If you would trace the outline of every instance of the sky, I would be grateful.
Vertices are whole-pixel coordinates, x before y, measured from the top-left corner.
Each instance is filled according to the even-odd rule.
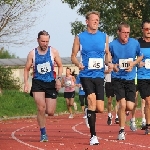
[[[62,0],[51,0],[51,1],[48,6],[45,6],[46,14],[43,18],[43,21],[37,24],[32,30],[35,30],[31,32],[35,35],[33,35],[31,40],[32,42],[24,45],[18,46],[11,46],[11,43],[10,45],[5,47],[9,52],[13,53],[20,58],[26,58],[29,52],[30,51],[34,48],[38,46],[37,39],[36,41],[38,32],[42,30],[46,30],[50,35],[51,36],[49,45],[50,45],[58,50],[61,57],[70,57],[71,55],[72,46],[74,38],[74,37],[71,33],[71,25],[70,23],[75,21],[76,20],[83,21],[84,24],[85,20],[84,17],[80,16],[76,13],[76,10],[72,10],[67,4],[64,4],[60,1]],[[16,39],[18,38],[16,37],[15,37]]]
[[[50,5],[48,5],[44,7],[46,15],[43,16],[43,20],[38,23],[37,24],[32,30],[34,30],[34,33],[33,31],[30,33],[33,33],[32,38],[30,37],[32,42],[28,43],[24,45],[18,46],[11,46],[11,43],[10,45],[5,47],[11,53],[13,53],[20,58],[26,58],[29,52],[30,51],[34,48],[38,46],[37,39],[36,41],[38,32],[42,30],[46,30],[50,35],[51,36],[50,41],[50,45],[59,51],[60,56],[63,57],[69,57],[71,56],[72,46],[74,39],[74,35],[71,34],[71,22],[77,21],[75,20],[82,21],[84,25],[85,23],[85,19],[83,16],[79,16],[76,11],[78,10],[69,8],[68,4],[64,4],[60,1],[62,0],[51,0],[49,4]],[[39,12],[40,13],[39,11],[37,14],[37,16]],[[16,39],[18,38],[16,37],[15,37]]]

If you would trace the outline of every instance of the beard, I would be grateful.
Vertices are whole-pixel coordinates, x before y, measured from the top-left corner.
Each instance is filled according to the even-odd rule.
[[[47,46],[39,46],[42,51],[46,51],[47,50]]]

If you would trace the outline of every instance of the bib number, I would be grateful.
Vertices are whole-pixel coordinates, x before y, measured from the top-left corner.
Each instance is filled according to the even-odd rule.
[[[45,62],[47,63],[39,64],[37,65],[37,69],[38,73],[42,74],[46,74],[46,73],[51,71],[50,64],[49,62]]]
[[[88,69],[99,69],[103,68],[103,59],[101,58],[89,58],[88,67]]]
[[[127,62],[132,61],[133,61],[133,58],[128,58],[130,59],[119,59],[119,68],[122,69],[127,69],[125,68],[129,67],[129,63]]]
[[[145,62],[145,67],[146,69],[150,69],[150,59],[146,59]]]

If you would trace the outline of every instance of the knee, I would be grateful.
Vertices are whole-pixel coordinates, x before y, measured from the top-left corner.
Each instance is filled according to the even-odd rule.
[[[43,113],[45,112],[46,108],[45,106],[41,106],[39,107],[38,108],[38,112]]]
[[[126,105],[124,104],[119,104],[119,109],[124,110],[125,112],[126,108]]]
[[[54,112],[47,112],[48,116],[54,116]]]

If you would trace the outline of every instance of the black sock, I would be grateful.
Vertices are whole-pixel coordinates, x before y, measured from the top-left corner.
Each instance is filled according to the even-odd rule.
[[[96,118],[96,114],[95,111],[87,110],[88,123],[89,123],[91,136],[92,138],[94,134],[95,137],[96,136],[95,127]]]

